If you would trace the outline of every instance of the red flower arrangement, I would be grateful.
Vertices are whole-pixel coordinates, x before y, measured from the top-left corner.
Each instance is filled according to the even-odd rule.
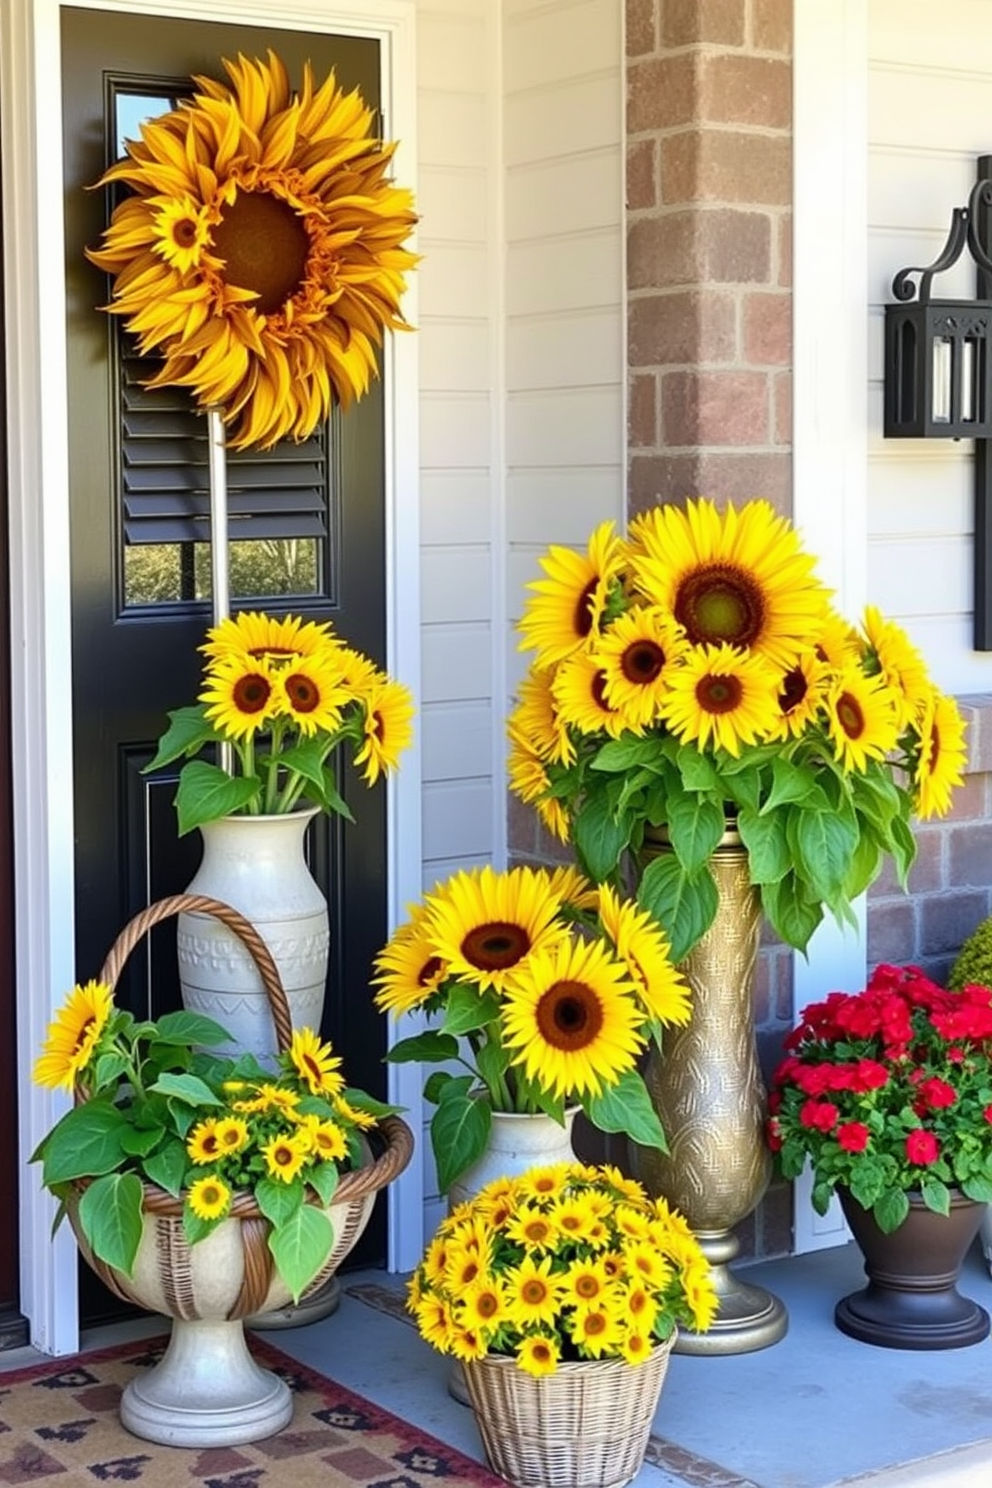
[[[859,993],[835,992],[804,1010],[800,1023],[785,1040],[785,1056],[771,1080],[767,1137],[786,1178],[797,1177],[809,1159],[814,1173],[813,1206],[824,1214],[837,1185],[846,1187],[886,1233],[896,1229],[909,1211],[908,1191],[918,1192],[929,1209],[948,1214],[952,1187],[978,1202],[992,1201],[992,989],[972,984],[955,993],[934,984],[917,968],[880,965]]]

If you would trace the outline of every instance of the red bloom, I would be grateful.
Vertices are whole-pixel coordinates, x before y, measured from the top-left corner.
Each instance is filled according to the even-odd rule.
[[[870,1139],[870,1133],[868,1127],[863,1123],[856,1121],[850,1121],[840,1125],[835,1136],[839,1145],[843,1150],[853,1153],[865,1151]]]
[[[919,1129],[910,1132],[906,1139],[906,1153],[908,1161],[916,1165],[925,1166],[933,1163],[939,1158],[940,1148],[936,1136],[931,1132]]]
[[[852,1088],[859,1093],[884,1088],[889,1082],[890,1075],[886,1067],[878,1061],[866,1058],[858,1061]]]
[[[983,1114],[983,1119],[992,1126],[992,1105],[984,1107]]]
[[[921,1101],[931,1109],[938,1109],[947,1108],[955,1104],[957,1097],[956,1091],[950,1084],[938,1077],[934,1076],[922,1081],[918,1088],[918,1095]]]
[[[839,1116],[838,1108],[832,1103],[813,1100],[808,1100],[803,1104],[799,1114],[801,1125],[826,1133],[832,1132],[836,1124]]]
[[[767,1146],[772,1152],[776,1152],[780,1150],[782,1146],[782,1138],[779,1125],[777,1118],[773,1116],[768,1119],[766,1123],[765,1133]]]

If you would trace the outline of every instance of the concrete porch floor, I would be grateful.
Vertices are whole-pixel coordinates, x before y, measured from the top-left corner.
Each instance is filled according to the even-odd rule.
[[[778,1345],[754,1353],[714,1358],[673,1355],[663,1391],[646,1462],[635,1488],[849,1488],[986,1488],[992,1483],[992,1340],[963,1349],[917,1352],[878,1348],[848,1339],[832,1325],[835,1301],[864,1284],[862,1262],[855,1246],[741,1268],[742,1274],[780,1296],[789,1311],[789,1333]],[[265,1336],[279,1348],[481,1461],[483,1454],[470,1409],[457,1404],[446,1392],[448,1362],[423,1343],[403,1309],[404,1279],[376,1270],[344,1273],[341,1305],[329,1319],[303,1327],[272,1329]],[[966,1263],[960,1289],[992,1311],[992,1281],[976,1246]],[[128,1334],[161,1331],[160,1318],[87,1333],[83,1347],[97,1347]],[[0,1353],[0,1370],[32,1362],[40,1356],[27,1349]]]

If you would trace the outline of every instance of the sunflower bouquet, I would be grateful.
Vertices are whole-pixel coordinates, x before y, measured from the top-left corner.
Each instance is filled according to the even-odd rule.
[[[375,959],[376,1006],[397,1015],[414,1013],[439,1022],[394,1044],[387,1056],[390,1061],[440,1063],[427,1079],[424,1096],[436,1106],[429,1129],[442,1193],[483,1155],[495,1112],[546,1113],[563,1125],[566,1106],[578,1105],[598,1130],[624,1133],[639,1144],[665,1150],[664,1135],[636,1062],[649,1041],[660,1043],[663,1027],[689,1021],[690,991],[672,962],[666,938],[647,912],[619,896],[609,884],[594,886],[574,868],[548,870],[520,867],[501,872],[486,867],[460,871],[425,896]]]
[[[190,1245],[202,1240],[230,1215],[235,1197],[248,1190],[271,1226],[268,1242],[278,1272],[295,1300],[321,1268],[334,1242],[332,1224],[323,1209],[332,1203],[340,1173],[363,1164],[363,1133],[395,1110],[344,1084],[340,1058],[308,1028],[297,1029],[275,1072],[261,1067],[249,1053],[227,1060],[209,1051],[231,1038],[214,1020],[192,1012],[171,1012],[154,1021],[140,1021],[114,1004],[111,987],[94,980],[74,988],[51,1025],[33,1077],[40,1086],[76,1091],[76,1104],[56,1122],[31,1157],[42,1164],[42,1183],[60,1200],[59,1223],[70,1204],[87,1244],[98,1259],[131,1276],[140,1243],[146,1184],[182,1201],[182,1224]]]
[[[338,746],[350,741],[353,761],[368,786],[399,765],[399,756],[412,740],[413,702],[408,690],[340,640],[331,625],[243,612],[211,628],[201,649],[207,657],[199,703],[169,712],[170,723],[146,772],[185,756],[175,800],[180,834],[230,814],[288,813],[303,801],[354,819],[336,785],[331,760]],[[230,746],[233,770],[191,756],[223,744]]]
[[[614,1168],[561,1164],[494,1181],[441,1222],[409,1284],[408,1305],[424,1338],[438,1350],[468,1363],[491,1353],[512,1356],[520,1368],[535,1376],[554,1373],[561,1361],[589,1359],[621,1359],[637,1367],[680,1326],[703,1332],[712,1322],[718,1304],[709,1264],[684,1218]]]
[[[719,511],[707,500],[680,507],[660,504],[634,519],[624,539],[606,522],[594,531],[584,553],[552,546],[519,623],[521,648],[536,653],[509,721],[511,786],[554,835],[573,844],[580,865],[595,881],[621,883],[636,873],[638,901],[665,927],[677,962],[691,950],[713,921],[718,895],[707,861],[730,826],[748,850],[749,870],[768,920],[782,941],[803,950],[827,909],[842,923],[852,919],[851,901],[870,884],[889,855],[904,886],[916,850],[910,819],[945,814],[965,763],[964,723],[955,703],[932,683],[922,657],[903,630],[870,605],[856,628],[837,613],[794,529],[763,500]],[[670,849],[646,858],[644,847],[660,840]]]

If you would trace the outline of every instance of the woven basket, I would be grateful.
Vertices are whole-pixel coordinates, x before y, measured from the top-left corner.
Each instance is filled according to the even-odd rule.
[[[675,1336],[655,1348],[649,1358],[634,1367],[619,1358],[561,1363],[553,1374],[532,1377],[510,1358],[491,1354],[463,1365],[467,1388],[489,1464],[495,1472],[521,1488],[617,1488],[633,1479],[641,1468]]]
[[[127,1301],[174,1318],[235,1320],[287,1304],[291,1296],[276,1273],[267,1241],[270,1227],[249,1191],[235,1194],[229,1217],[193,1247],[186,1240],[182,1223],[183,1201],[156,1186],[144,1183],[144,1228],[132,1277],[127,1276],[94,1257],[77,1222],[73,1201],[67,1208],[82,1253],[107,1287]],[[334,1228],[334,1243],[326,1261],[304,1293],[306,1297],[326,1282],[354,1246],[369,1220],[377,1191],[398,1176],[410,1162],[414,1140],[407,1124],[393,1115],[380,1121],[371,1137],[368,1165],[342,1175],[327,1213]],[[135,916],[122,930],[108,954],[98,979],[114,988],[129,954],[155,924],[182,911],[211,914],[235,933],[251,953],[268,996],[280,1052],[289,1049],[293,1035],[290,1012],[276,966],[264,941],[249,921],[231,906],[205,896],[181,894],[156,902]],[[77,1104],[86,1094],[76,1089]]]

